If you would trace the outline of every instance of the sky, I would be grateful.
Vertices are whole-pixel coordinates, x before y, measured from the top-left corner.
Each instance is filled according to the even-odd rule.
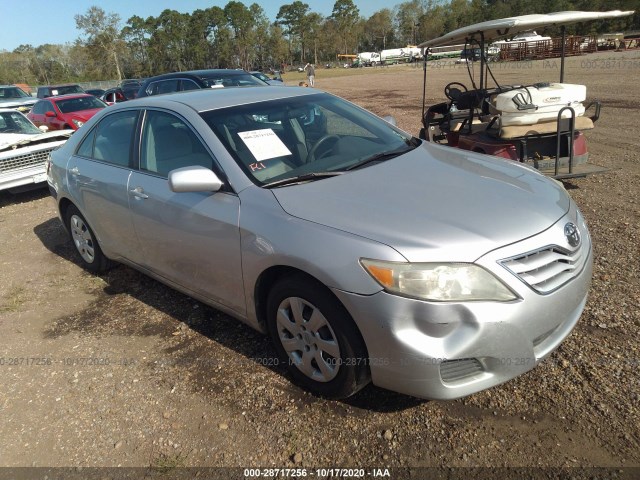
[[[77,14],[85,14],[92,5],[99,6],[109,13],[114,12],[120,15],[123,27],[129,17],[136,15],[145,18],[158,15],[165,9],[177,10],[182,13],[190,13],[197,9],[204,9],[213,6],[225,7],[229,0],[77,0],[28,0],[24,1],[0,0],[0,51],[5,50],[11,51],[23,44],[29,44],[35,47],[45,44],[62,44],[75,41],[81,34],[76,28],[74,17]],[[368,17],[382,8],[391,8],[402,1],[392,2],[381,0],[353,0],[363,17]],[[261,5],[270,21],[274,21],[281,5],[290,4],[294,0],[241,0],[247,6],[253,3]],[[328,17],[332,11],[335,0],[302,0],[310,6],[310,10]]]

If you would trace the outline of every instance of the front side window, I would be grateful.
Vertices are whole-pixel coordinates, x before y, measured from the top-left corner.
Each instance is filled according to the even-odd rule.
[[[204,119],[247,175],[259,185],[282,181],[308,174],[332,174],[367,165],[402,154],[416,147],[419,141],[393,128],[384,120],[341,99],[327,94],[313,94],[302,96],[237,106],[201,113]]]
[[[131,167],[131,152],[138,114],[138,110],[128,110],[105,116],[88,135],[84,138],[77,151],[78,155],[106,162],[118,166],[127,167]]]
[[[188,166],[202,166],[211,169],[213,165],[212,159],[199,139],[184,121],[173,115],[164,112],[149,110],[146,116],[143,129],[140,156],[140,169],[166,178],[171,170]]]

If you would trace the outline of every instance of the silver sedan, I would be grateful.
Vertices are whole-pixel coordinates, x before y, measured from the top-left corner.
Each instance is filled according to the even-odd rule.
[[[316,394],[339,399],[353,394],[368,383],[418,397],[452,399],[495,386],[533,368],[568,336],[584,309],[592,271],[592,245],[584,219],[561,185],[523,166],[491,157],[425,143],[361,108],[332,95],[311,89],[267,87],[237,90],[206,90],[146,98],[103,109],[53,154],[47,178],[61,218],[86,268],[96,273],[118,262],[127,264],[270,335],[293,380]]]

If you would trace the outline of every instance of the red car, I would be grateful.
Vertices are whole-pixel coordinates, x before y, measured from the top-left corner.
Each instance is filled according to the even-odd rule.
[[[71,94],[67,95],[54,96],[38,101],[27,116],[36,126],[46,126],[51,130],[71,129],[76,130],[95,114],[107,106],[104,102],[89,94]]]

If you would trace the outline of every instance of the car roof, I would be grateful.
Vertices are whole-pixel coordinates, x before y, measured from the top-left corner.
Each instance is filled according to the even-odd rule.
[[[198,112],[202,112],[247,104],[273,100],[325,94],[323,91],[301,87],[291,87],[283,88],[279,86],[265,86],[256,87],[204,89],[144,97],[119,104],[119,108],[129,108],[134,106],[143,107],[149,107],[170,108],[177,103],[185,105]]]
[[[161,79],[171,78],[188,77],[207,78],[214,75],[219,74],[232,75],[236,74],[238,75],[247,74],[246,70],[224,69],[206,69],[202,70],[198,70],[177,72],[173,72],[160,75],[152,77],[147,78],[144,83],[151,81],[155,81]]]
[[[546,14],[532,14],[491,20],[463,27],[448,33],[443,36],[426,41],[418,45],[418,48],[432,47],[459,44],[476,35],[483,34],[484,41],[488,42],[507,35],[514,35],[521,32],[538,29],[544,27],[566,25],[586,21],[599,20],[605,18],[617,18],[632,15],[635,11],[627,11],[613,10],[608,12],[597,12],[565,11]]]
[[[78,84],[72,83],[65,83],[61,84],[54,84],[46,85],[38,87],[39,88],[54,88],[66,86],[79,86]]]

